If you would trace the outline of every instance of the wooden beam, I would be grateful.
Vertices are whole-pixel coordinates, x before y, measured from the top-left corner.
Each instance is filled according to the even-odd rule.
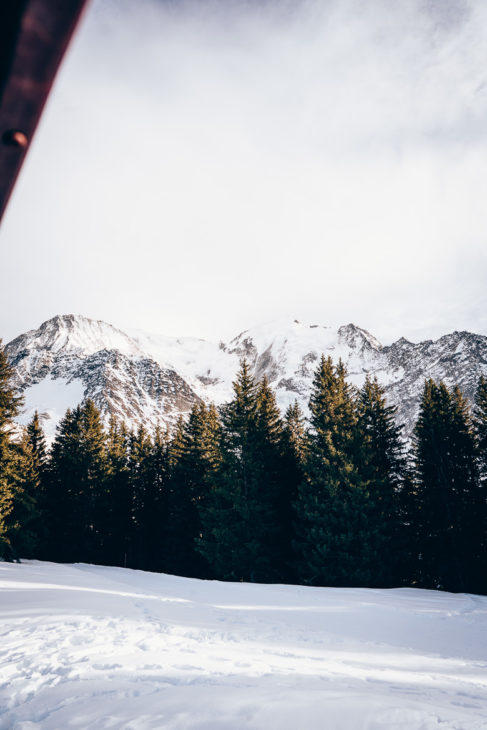
[[[57,71],[87,0],[16,0],[7,0],[1,4],[0,15],[0,220],[4,212],[15,182],[32,139]]]

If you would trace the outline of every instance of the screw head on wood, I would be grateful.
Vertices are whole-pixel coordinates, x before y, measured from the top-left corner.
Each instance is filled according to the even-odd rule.
[[[20,130],[16,129],[11,129],[4,132],[2,136],[2,141],[5,146],[9,146],[21,148],[26,148],[28,144],[28,139],[25,133]]]

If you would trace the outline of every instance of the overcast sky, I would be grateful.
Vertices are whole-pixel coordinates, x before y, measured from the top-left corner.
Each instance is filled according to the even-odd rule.
[[[286,316],[314,324],[358,323],[386,343],[403,335],[415,341],[461,328],[487,334],[487,3],[483,0],[94,0],[66,57],[0,232],[0,335],[6,341],[58,313],[79,313],[124,327],[135,327],[164,333],[226,340],[251,325]]]

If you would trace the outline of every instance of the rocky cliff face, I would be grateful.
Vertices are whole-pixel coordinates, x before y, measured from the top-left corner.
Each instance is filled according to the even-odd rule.
[[[19,387],[25,392],[27,409],[23,420],[28,419],[35,408],[43,414],[46,427],[50,435],[67,406],[74,407],[82,398],[91,398],[101,410],[106,422],[112,415],[127,422],[132,429],[142,425],[150,429],[158,425],[172,425],[180,414],[186,415],[198,397],[185,381],[172,369],[162,367],[142,351],[132,339],[112,326],[72,315],[51,319],[38,329],[20,336],[6,346],[7,355],[15,370]]]
[[[454,332],[436,340],[414,344],[403,338],[389,346],[383,346],[367,331],[351,324],[335,328],[284,321],[262,326],[243,332],[228,343],[212,343],[192,338],[171,338],[139,332],[127,334],[106,323],[72,315],[54,317],[39,327],[18,337],[6,346],[7,355],[14,366],[19,387],[25,391],[27,408],[23,417],[26,421],[35,407],[44,413],[47,430],[51,433],[66,407],[75,405],[84,397],[91,397],[101,410],[106,420],[113,414],[133,427],[144,425],[151,429],[158,423],[172,425],[180,414],[186,415],[197,398],[222,403],[231,398],[233,381],[241,359],[246,357],[258,379],[266,375],[276,392],[279,404],[283,410],[297,398],[305,412],[314,370],[322,353],[345,363],[352,383],[360,387],[367,373],[376,376],[385,387],[390,402],[398,406],[398,420],[405,424],[405,434],[410,434],[417,415],[419,399],[426,378],[445,381],[449,386],[458,383],[468,398],[472,399],[479,376],[487,373],[487,337],[466,332]]]

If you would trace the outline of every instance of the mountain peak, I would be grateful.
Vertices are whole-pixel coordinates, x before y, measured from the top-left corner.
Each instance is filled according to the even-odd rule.
[[[116,350],[131,356],[142,356],[142,351],[132,339],[120,330],[101,320],[94,320],[80,315],[67,314],[63,315],[57,315],[41,324],[37,330],[32,330],[18,337],[9,344],[10,352],[21,350],[48,350],[52,352],[65,351],[74,351],[88,355],[95,353],[101,350]]]
[[[402,338],[386,348],[366,330],[352,323],[338,327],[303,323],[297,320],[283,318],[249,328],[227,343],[214,343],[194,338],[167,337],[139,332],[126,333],[101,320],[94,320],[80,315],[66,314],[55,316],[6,345],[7,356],[14,367],[19,387],[25,391],[27,406],[47,411],[54,399],[65,408],[66,404],[76,405],[82,397],[92,397],[105,415],[114,414],[132,426],[141,425],[151,428],[159,420],[170,425],[178,415],[188,413],[193,403],[200,399],[221,404],[232,398],[232,385],[243,357],[247,359],[257,380],[265,376],[275,389],[277,400],[283,412],[297,398],[306,412],[314,371],[321,355],[330,355],[335,363],[340,359],[346,366],[350,382],[360,388],[367,373],[376,377],[385,388],[389,402],[398,407],[398,422],[406,424],[406,434],[412,431],[425,378],[459,384],[468,399],[473,399],[478,376],[487,374],[487,337],[466,332],[451,333],[434,342],[430,340],[414,344]]]

